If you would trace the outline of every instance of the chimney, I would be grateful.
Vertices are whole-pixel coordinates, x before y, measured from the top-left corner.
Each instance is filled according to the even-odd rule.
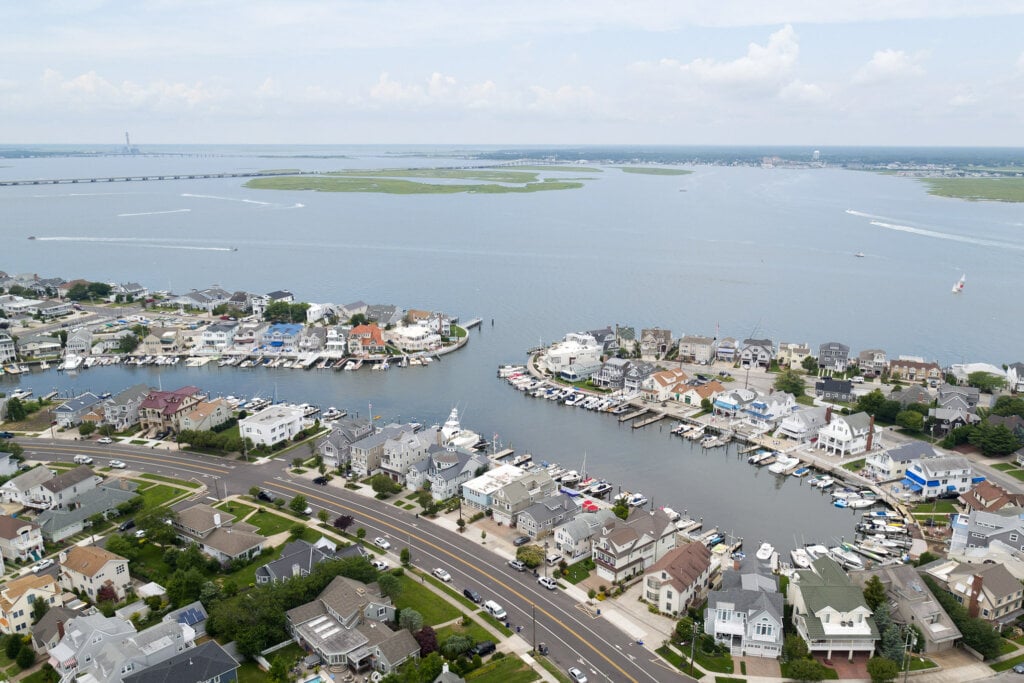
[[[980,611],[978,603],[978,599],[983,587],[983,576],[975,574],[972,577],[968,607],[968,613],[971,617],[978,618]]]
[[[872,448],[874,431],[875,420],[875,416],[870,416],[869,425],[869,430],[867,438],[867,451],[870,452]]]
[[[293,577],[297,577],[301,575],[301,568],[299,564],[295,562],[292,566],[292,575]]]
[[[825,419],[826,424],[830,424],[832,417],[832,408],[833,407],[829,406],[826,408]]]
[[[56,622],[58,637],[59,639],[63,639],[65,635],[64,623],[65,622],[61,619]]]
[[[213,518],[215,528],[220,528],[222,524],[222,521],[220,513],[214,513]]]

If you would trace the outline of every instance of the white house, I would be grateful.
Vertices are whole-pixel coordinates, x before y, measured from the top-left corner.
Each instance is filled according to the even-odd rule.
[[[28,574],[12,580],[0,588],[0,632],[8,634],[20,634],[27,635],[31,629],[33,614],[33,604],[38,600],[52,606],[57,604],[61,594],[61,590],[55,578],[47,574]]]
[[[278,443],[291,439],[302,429],[303,409],[297,406],[273,405],[239,421],[240,433],[242,437],[251,439],[254,444],[271,447]]]
[[[685,383],[689,377],[682,369],[672,369],[653,373],[641,383],[641,396],[645,401],[658,403],[673,399],[685,392],[688,388]]]
[[[642,598],[657,607],[659,611],[670,614],[682,614],[690,605],[700,604],[711,584],[712,566],[710,550],[701,542],[692,542],[670,550],[645,571]]]
[[[704,615],[704,631],[714,637],[717,642],[728,647],[733,656],[753,656],[776,658],[782,654],[784,622],[784,609],[783,596],[778,590],[778,581],[761,562],[750,562],[724,572],[720,589],[710,592]]]
[[[865,602],[861,588],[854,584],[835,561],[826,556],[814,561],[810,569],[798,570],[789,585],[788,596],[793,608],[792,620],[797,632],[806,642],[811,653],[823,654],[826,659],[832,659],[834,652],[846,652],[851,662],[855,653],[872,653],[880,636],[871,611]]]
[[[598,576],[612,582],[642,574],[649,567],[659,560],[675,546],[676,528],[664,511],[658,509],[651,513],[635,509],[625,521],[615,518],[608,520],[592,540],[592,557],[595,563]]]
[[[200,346],[203,351],[212,352],[214,353],[223,351],[231,347],[234,343],[235,333],[238,328],[238,323],[226,321],[210,324],[204,329],[201,336]]]
[[[95,601],[101,588],[108,586],[113,590],[117,601],[123,600],[131,585],[131,579],[128,568],[128,560],[102,548],[94,546],[79,546],[75,545],[69,551],[60,553],[60,584],[66,590],[73,591],[80,590]]]
[[[872,449],[874,434],[874,417],[862,412],[851,415],[835,415],[830,408],[826,410],[826,420],[827,424],[818,431],[817,448],[823,449],[828,453],[842,457],[849,455],[856,455]]]
[[[912,441],[897,447],[868,455],[865,462],[865,471],[880,481],[889,481],[902,478],[911,464],[922,458],[932,457],[936,455],[934,449],[921,441]]]
[[[559,376],[573,368],[591,368],[591,372],[595,371],[600,367],[603,348],[591,335],[576,333],[568,333],[562,341],[554,343],[543,355],[541,361],[542,367],[552,374]]]
[[[610,509],[600,508],[595,511],[583,510],[572,519],[557,527],[554,532],[555,549],[559,551],[568,562],[572,563],[591,556],[592,540],[601,527],[615,515]]]
[[[44,541],[38,525],[26,519],[3,515],[0,519],[0,553],[3,561],[12,562],[16,560],[25,561],[40,559],[44,553]]]
[[[769,339],[747,339],[743,341],[743,345],[739,355],[739,359],[742,367],[761,367],[768,368],[775,356],[773,342]]]
[[[767,429],[779,423],[798,407],[795,396],[786,392],[776,391],[765,397],[756,399],[745,405],[743,412],[745,421],[756,428]]]
[[[794,411],[782,419],[774,436],[792,439],[801,443],[807,443],[818,436],[818,432],[826,423],[826,408],[820,407],[806,407]]]
[[[906,488],[926,499],[949,495],[953,497],[967,492],[972,486],[986,478],[981,476],[975,477],[970,462],[965,458],[958,456],[933,456],[920,458],[908,467],[903,482]]]

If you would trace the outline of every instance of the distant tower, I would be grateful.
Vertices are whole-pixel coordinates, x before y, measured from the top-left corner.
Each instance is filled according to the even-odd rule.
[[[821,154],[819,150],[814,150],[812,154],[812,160],[815,161],[819,161],[820,159]]]
[[[125,139],[126,143],[125,145],[126,149],[130,151],[131,150],[131,146],[130,141],[129,134],[126,130],[125,135]]]

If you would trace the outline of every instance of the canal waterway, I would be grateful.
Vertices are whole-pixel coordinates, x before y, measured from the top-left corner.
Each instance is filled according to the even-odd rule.
[[[0,270],[103,280],[139,281],[155,289],[185,290],[213,285],[255,291],[292,290],[300,300],[382,302],[485,318],[467,348],[427,367],[356,373],[204,367],[93,368],[72,377],[51,372],[0,378],[3,388],[19,383],[37,391],[115,391],[137,382],[170,388],[193,383],[216,395],[265,396],[432,424],[458,406],[466,426],[540,458],[587,471],[748,539],[767,539],[786,549],[796,540],[823,541],[853,534],[854,513],[837,509],[804,482],[754,469],[732,451],[707,451],[668,434],[669,422],[634,431],[612,418],[525,397],[494,377],[498,363],[525,360],[525,350],[574,330],[617,324],[668,327],[677,335],[688,333],[806,342],[843,341],[855,350],[874,347],[949,363],[965,361],[1014,362],[1024,321],[1007,313],[1005,294],[1019,288],[1022,216],[1018,205],[964,202],[928,196],[913,179],[841,170],[773,170],[701,166],[685,177],[630,175],[609,167],[598,173],[547,173],[553,177],[592,177],[581,190],[526,194],[395,195],[247,191],[237,179],[1,188],[0,209],[6,224]],[[336,159],[310,159],[304,149],[267,158],[239,149],[236,156],[4,160],[0,178],[105,177],[141,173],[204,172],[280,168],[315,170],[455,164],[461,161],[338,148]],[[968,273],[966,294],[952,297],[950,287],[961,273]]]

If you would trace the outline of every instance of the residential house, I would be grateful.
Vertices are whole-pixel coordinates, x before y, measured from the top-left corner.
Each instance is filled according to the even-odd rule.
[[[641,597],[662,612],[674,615],[683,614],[689,607],[701,604],[711,584],[712,566],[710,550],[701,542],[692,542],[668,551],[644,572],[644,583]]]
[[[976,387],[953,385],[944,383],[938,387],[937,394],[937,398],[939,406],[948,408],[955,407],[964,407],[972,410],[978,407],[980,399],[980,390]]]
[[[85,392],[73,398],[68,400],[53,409],[53,414],[58,426],[65,428],[75,427],[81,423],[84,415],[88,413],[101,402],[101,398],[90,392]]]
[[[383,327],[398,325],[402,320],[403,314],[394,304],[376,304],[367,306],[365,314],[368,321]]]
[[[701,364],[709,364],[714,360],[715,352],[715,340],[709,337],[696,335],[685,335],[679,340],[678,347],[678,359],[685,362]]]
[[[208,640],[200,645],[176,655],[157,664],[148,667],[139,672],[124,677],[121,683],[232,683],[238,680],[239,663],[214,640]]]
[[[46,614],[31,627],[32,647],[39,654],[45,654],[49,650],[56,646],[60,639],[64,637],[64,627],[67,622],[76,617],[81,615],[80,611],[66,607],[60,604],[56,604],[47,610]]]
[[[613,357],[606,360],[598,371],[593,374],[590,379],[594,386],[614,390],[623,389],[629,393],[635,393],[641,390],[642,384],[654,371],[654,364],[642,361]]]
[[[523,534],[535,539],[549,532],[567,520],[573,518],[580,511],[580,504],[572,495],[557,493],[541,499],[522,510],[516,517],[516,526]]]
[[[1019,362],[1015,362],[1008,365],[1006,372],[1007,382],[1007,388],[1014,393],[1019,393],[1024,391],[1024,363]],[[0,351],[1,356],[3,351]]]
[[[565,335],[564,339],[551,345],[542,355],[539,365],[553,375],[563,377],[588,377],[600,369],[603,348],[590,334],[576,333],[570,333]]]
[[[274,404],[238,421],[241,437],[251,439],[254,444],[271,447],[291,439],[303,429],[302,424],[304,416],[304,410],[300,407],[281,404]]]
[[[438,349],[441,344],[441,336],[425,324],[398,325],[384,333],[385,339],[393,345],[406,352],[432,351]]]
[[[208,615],[205,608],[199,600],[197,600],[165,613],[161,618],[161,621],[173,623],[186,624],[191,627],[195,632],[197,639],[206,635],[206,622]]]
[[[368,308],[367,304],[362,301],[357,301],[352,303],[341,305],[338,310],[340,319],[347,321],[357,315],[365,315]]]
[[[687,390],[685,383],[689,378],[688,374],[679,368],[652,373],[641,385],[641,396],[643,400],[648,402],[659,403],[674,399]]]
[[[46,319],[50,319],[71,314],[73,310],[72,302],[68,301],[46,301],[37,305],[36,310],[39,316]]]
[[[605,523],[609,522],[615,515],[609,508],[602,508],[592,511],[585,508],[572,519],[563,523],[554,530],[554,546],[570,564],[591,556],[592,546],[592,540]]]
[[[180,431],[180,419],[204,398],[199,388],[194,386],[185,386],[173,391],[151,390],[140,406],[140,422],[143,432],[165,432],[169,433]]]
[[[0,556],[3,561],[10,562],[19,561],[24,562],[40,560],[44,554],[44,541],[38,525],[26,519],[3,515],[0,519]]]
[[[844,457],[871,451],[874,441],[874,417],[862,412],[849,415],[836,415],[829,406],[826,410],[826,424],[819,429],[816,447],[825,450],[827,453]]]
[[[953,375],[959,384],[968,384],[970,375],[977,373],[983,373],[1005,382],[1006,378],[1006,371],[1000,367],[987,363],[976,362],[972,363],[952,364],[949,368],[949,373]]]
[[[57,542],[81,532],[90,524],[88,520],[95,515],[102,515],[108,517],[117,510],[118,505],[129,501],[137,497],[137,484],[124,479],[117,479],[81,493],[72,509],[47,509],[40,513],[35,520],[40,527],[43,537],[50,542]]]
[[[319,546],[300,539],[287,543],[282,550],[279,557],[258,568],[255,575],[257,584],[273,583],[279,581],[298,576],[306,576],[310,574],[315,566],[323,562],[336,559],[337,555],[329,547]]]
[[[0,487],[0,496],[5,503],[13,503],[24,507],[37,502],[34,498],[44,482],[51,479],[56,475],[46,466],[37,466],[3,483]]]
[[[780,342],[776,357],[777,364],[780,368],[801,369],[805,359],[812,356],[809,345],[805,343],[798,343]]]
[[[902,408],[905,409],[911,405],[928,405],[932,403],[933,398],[928,389],[916,384],[912,384],[891,393],[887,396],[887,399],[899,402]]]
[[[736,362],[739,356],[739,343],[733,338],[727,337],[718,341],[715,350],[715,356],[716,360],[732,363]]]
[[[558,485],[552,478],[547,470],[528,472],[517,467],[521,471],[521,475],[517,476],[499,487],[492,492],[490,506],[493,521],[512,527],[516,524],[519,514],[535,503],[551,496],[558,490]],[[497,470],[490,470],[484,477]],[[504,468],[497,468],[498,472]],[[462,488],[465,492],[466,485]]]
[[[406,629],[394,634],[384,625],[397,619],[397,611],[389,598],[380,594],[376,584],[365,585],[338,575],[313,601],[292,609],[286,613],[288,631],[301,648],[318,655],[324,664],[335,670],[344,666],[357,672],[378,668],[379,655],[376,651],[377,646],[390,639],[411,636]],[[390,667],[396,664],[388,660]]]
[[[339,358],[347,354],[347,341],[346,330],[341,326],[332,326],[326,330],[326,334],[324,346],[324,351],[332,358]]]
[[[608,520],[592,540],[591,554],[599,577],[611,582],[638,576],[660,559],[675,546],[676,528],[666,513],[660,509],[650,513],[635,508],[624,522],[616,517]]]
[[[903,627],[916,626],[924,636],[923,652],[929,654],[952,649],[961,637],[960,631],[938,602],[915,568],[909,565],[900,564],[880,567],[868,570],[852,572],[849,576],[863,588],[871,577],[878,577],[885,589],[889,603],[892,607],[891,614],[894,622]]]
[[[959,456],[935,456],[920,458],[911,464],[907,469],[903,483],[905,487],[924,499],[930,499],[938,497],[955,497],[966,492],[973,486],[985,478],[981,476],[975,476],[971,464],[966,458]]]
[[[19,342],[18,347],[23,358],[39,358],[56,359],[62,354],[62,347],[60,341],[53,337],[46,336],[42,336],[29,341]]]
[[[873,377],[881,375],[888,367],[888,359],[885,351],[880,349],[868,349],[862,351],[858,354],[857,363],[860,374],[866,377]]]
[[[713,410],[715,415],[734,417],[738,416],[746,410],[747,406],[756,400],[758,395],[754,390],[748,389],[735,389],[721,392],[714,397],[713,404]]]
[[[922,572],[934,579],[941,588],[947,591],[963,606],[971,617],[979,618],[1000,629],[1013,623],[1023,616],[1024,586],[1001,564],[965,564],[950,560],[938,560],[919,568]]]
[[[386,348],[381,329],[375,323],[356,325],[349,331],[347,341],[349,354],[356,357],[365,357],[385,353]]]
[[[415,437],[415,426],[411,425],[389,425],[349,445],[349,463],[353,472],[360,477],[370,476],[379,472],[384,455],[385,446],[390,441],[403,439],[407,436],[411,438]],[[424,448],[428,449],[436,445],[436,442],[432,444],[420,444],[417,438],[414,452]],[[392,444],[393,451],[400,450],[400,445]],[[410,454],[409,461],[415,460]]]
[[[406,475],[407,487],[413,490],[421,489],[429,481],[432,500],[443,501],[459,494],[464,483],[477,476],[477,472],[488,467],[486,456],[462,448],[431,445],[428,458],[412,465]]]
[[[232,409],[231,405],[223,398],[218,398],[211,401],[201,401],[193,406],[191,410],[181,416],[179,426],[182,431],[210,431],[231,419]]]
[[[203,330],[199,346],[202,351],[213,353],[219,353],[231,348],[235,340],[235,334],[239,327],[238,322],[226,321],[221,321],[209,325]]]
[[[338,468],[350,462],[350,448],[351,444],[374,433],[374,427],[369,420],[343,418],[335,422],[331,432],[317,442],[316,449],[328,466]]]
[[[775,432],[776,437],[783,436],[805,444],[818,437],[818,431],[826,424],[825,420],[826,408],[803,408],[790,414],[783,418]]]
[[[879,481],[889,481],[902,479],[910,465],[922,458],[934,457],[936,453],[932,447],[920,441],[912,441],[897,447],[869,454],[865,461],[865,469],[867,473]]]
[[[788,596],[793,608],[792,622],[799,636],[805,640],[811,654],[822,654],[830,661],[835,653],[846,652],[852,662],[855,653],[872,654],[880,635],[860,587],[854,584],[835,561],[826,556],[812,561],[811,569],[797,570],[789,585]]]
[[[174,327],[152,327],[150,331],[142,340],[134,354],[142,356],[151,355],[177,355],[186,349],[182,329]]]
[[[967,513],[978,510],[986,512],[996,512],[1007,507],[1024,507],[1024,494],[1018,493],[1011,493],[1000,485],[986,480],[978,483],[969,490],[959,496],[958,501],[964,508]]]
[[[601,345],[604,356],[614,356],[619,351],[620,346],[617,334],[609,325],[608,327],[587,331],[587,334],[594,338],[597,343]]]
[[[126,283],[107,283],[111,285],[111,292],[114,296],[121,295],[124,301],[131,302],[148,296],[149,290],[141,284],[132,282]]]
[[[327,331],[324,327],[310,327],[305,328],[298,338],[298,351],[307,353],[318,352],[324,349],[326,345]]]
[[[74,618],[64,625],[65,635],[49,652],[51,663],[60,676],[59,683],[70,683],[75,680],[93,683],[121,683],[124,677],[159,664],[194,647],[195,633],[187,624],[160,623],[137,633],[131,622],[118,617],[109,618],[96,614]]]
[[[103,478],[97,475],[86,465],[80,465],[74,468],[59,474],[45,481],[33,496],[37,502],[36,506],[46,509],[67,510],[77,507],[79,498],[83,493],[95,489]]]
[[[391,637],[377,644],[374,649],[374,669],[383,674],[394,672],[406,662],[418,658],[421,650],[419,643],[407,629],[401,629]]]
[[[68,336],[65,345],[65,352],[69,354],[74,354],[80,356],[87,356],[91,354],[93,343],[93,334],[91,330],[84,327],[71,332]]]
[[[34,602],[41,601],[52,607],[60,603],[61,590],[55,578],[47,574],[27,574],[18,578],[12,579],[0,588],[0,632],[7,634],[28,635],[32,625]]]
[[[687,384],[686,388],[677,398],[678,402],[687,405],[695,407],[700,407],[705,399],[713,402],[718,395],[726,391],[726,387],[716,380],[713,380],[705,384]]]
[[[617,341],[622,352],[627,355],[639,356],[639,351],[638,342],[636,336],[635,328],[616,324],[615,328]]]
[[[0,332],[0,363],[8,363],[17,359],[17,351],[15,343],[11,336],[4,332]]]
[[[175,529],[186,543],[195,543],[203,553],[223,563],[238,559],[250,560],[261,552],[267,539],[259,533],[256,526],[243,522],[235,522],[235,516],[225,511],[216,509],[204,504],[196,504],[179,512],[173,523]]]
[[[781,655],[784,636],[784,599],[778,588],[778,580],[762,562],[749,562],[742,564],[737,562],[732,569],[723,572],[721,586],[709,593],[704,615],[704,632],[713,636],[716,642],[729,648],[730,654],[735,657],[750,656],[777,658]]]
[[[673,345],[671,331],[656,327],[654,328],[646,328],[641,331],[640,342],[641,358],[648,361],[652,361],[664,358]]]
[[[81,546],[75,545],[69,550],[60,554],[60,584],[66,591],[81,591],[94,601],[98,601],[99,591],[106,587],[113,591],[117,602],[124,600],[131,586],[131,577],[129,572],[127,559],[97,546]]]
[[[270,325],[254,321],[240,322],[235,331],[233,341],[234,348],[240,350],[247,352],[254,352],[258,351],[257,345],[257,340],[262,338],[263,332]]]
[[[889,373],[891,378],[912,382],[940,382],[943,377],[942,368],[936,363],[913,359],[907,359],[901,358],[889,362]]]
[[[975,413],[964,407],[959,406],[950,408],[942,407],[928,408],[929,431],[933,437],[947,434],[954,429],[967,425],[980,423],[982,419]],[[993,417],[999,416],[989,416],[988,419],[991,423]]]
[[[13,477],[19,470],[20,462],[13,459],[13,454],[6,451],[0,451],[0,477]],[[0,413],[2,413],[2,405],[0,405]]]
[[[997,542],[1001,543],[1016,550],[1024,549],[1024,507],[1005,507],[996,511],[972,510],[968,512],[955,515],[951,518],[951,527],[950,552],[959,554],[970,548],[987,548]]]
[[[829,372],[840,373],[845,373],[849,365],[849,354],[850,350],[847,345],[837,342],[827,342],[819,345],[818,363],[819,369]]]
[[[434,427],[417,432],[413,426],[411,430],[403,430],[384,442],[380,465],[381,471],[395,481],[404,485],[407,472],[410,466],[427,458],[429,446],[438,444],[439,440],[438,428]]]
[[[107,399],[102,400],[104,423],[111,425],[116,431],[125,431],[140,421],[140,411],[142,403],[151,391],[146,385],[141,383],[132,386]]]
[[[757,367],[768,368],[775,357],[774,345],[771,339],[751,339],[744,340],[739,355],[740,363],[742,367]]]
[[[854,401],[853,384],[848,380],[837,380],[830,377],[824,377],[815,383],[815,396],[825,401],[831,401],[850,402]]]
[[[795,396],[787,392],[775,391],[763,398],[758,398],[748,403],[743,409],[744,419],[755,428],[766,431],[778,424],[787,416],[799,407],[798,406]]]
[[[493,503],[493,495],[505,486],[528,475],[527,471],[517,466],[505,463],[501,463],[464,483],[461,489],[461,495],[464,506],[478,510],[489,510]]]
[[[212,312],[214,308],[227,303],[231,300],[232,294],[217,287],[201,290],[194,290],[182,295],[168,297],[166,304],[187,308]]]

